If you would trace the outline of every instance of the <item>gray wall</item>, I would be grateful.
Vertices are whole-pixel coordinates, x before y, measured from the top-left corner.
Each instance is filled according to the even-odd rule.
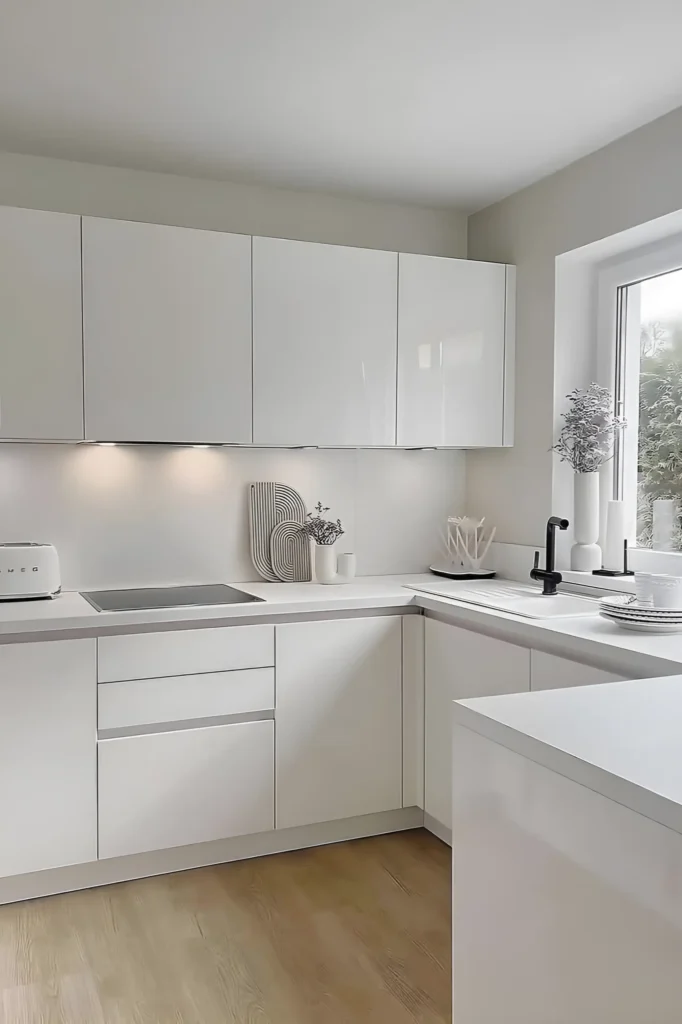
[[[469,258],[514,263],[517,267],[516,447],[506,451],[471,452],[467,456],[467,498],[470,511],[488,515],[498,526],[497,540],[513,543],[544,544],[544,522],[551,512],[553,456],[548,452],[553,440],[555,365],[555,260],[558,255],[682,209],[682,107],[554,174],[469,218]]]
[[[319,499],[341,518],[346,533],[337,547],[357,554],[358,575],[374,575],[425,571],[438,552],[438,535],[448,514],[462,514],[465,502],[465,454],[456,451],[308,450],[142,446],[103,447],[86,445],[0,444],[0,541],[38,540],[55,543],[61,559],[63,586],[68,589],[252,580],[257,578],[249,556],[247,498],[249,482],[260,480],[283,481],[298,489],[310,510]]]
[[[383,249],[459,257],[466,256],[466,215],[455,211],[337,197],[319,193],[288,190],[130,170],[30,156],[0,153],[0,205],[27,207],[89,215],[161,223]]]

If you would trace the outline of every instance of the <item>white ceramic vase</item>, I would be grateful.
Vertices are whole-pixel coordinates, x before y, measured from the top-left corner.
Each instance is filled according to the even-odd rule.
[[[335,545],[323,545],[315,544],[313,562],[316,582],[325,585],[350,583],[354,579],[356,571],[356,558],[354,553],[345,553],[337,555]]]
[[[335,544],[325,545],[315,544],[314,549],[314,566],[316,583],[329,585],[339,582],[337,568],[337,556]]]
[[[600,523],[599,518],[599,472],[590,473],[575,473],[574,478],[574,505],[573,524],[574,542],[571,552],[571,570],[591,572],[602,567],[602,553],[598,544]]]

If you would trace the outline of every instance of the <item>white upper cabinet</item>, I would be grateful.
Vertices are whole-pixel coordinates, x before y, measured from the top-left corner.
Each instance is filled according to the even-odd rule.
[[[80,220],[78,216],[5,207],[0,207],[0,437],[18,439],[83,440],[83,390],[82,357]]]
[[[205,443],[248,443],[251,439],[252,410],[251,343],[251,240],[249,236],[150,224],[83,218],[83,300],[86,438],[93,440]]]
[[[495,447],[511,444],[514,338],[514,268],[503,265],[400,253],[399,261],[398,408],[397,444],[403,446]]]
[[[269,445],[391,446],[396,444],[397,253],[258,237],[253,239],[254,443]]]

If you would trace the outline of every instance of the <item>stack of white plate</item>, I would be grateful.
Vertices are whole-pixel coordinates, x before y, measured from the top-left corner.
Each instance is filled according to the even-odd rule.
[[[625,629],[641,632],[656,633],[682,633],[682,608],[676,609],[669,609],[657,608],[651,605],[642,605],[633,597],[626,595],[617,595],[603,598],[600,602],[600,615]]]

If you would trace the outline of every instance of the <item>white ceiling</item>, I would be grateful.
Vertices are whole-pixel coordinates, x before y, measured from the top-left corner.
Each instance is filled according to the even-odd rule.
[[[219,0],[0,0],[0,149],[109,164],[477,209],[682,104],[682,2],[676,0]]]

